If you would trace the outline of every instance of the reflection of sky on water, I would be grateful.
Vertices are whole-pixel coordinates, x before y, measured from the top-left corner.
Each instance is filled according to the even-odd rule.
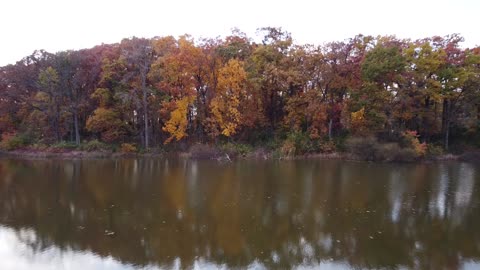
[[[436,207],[433,212],[435,213],[442,218],[445,217],[445,211],[446,213],[445,204],[447,192],[447,186],[450,179],[449,178],[449,173],[446,166],[442,163],[440,166],[440,175],[438,184],[438,188],[435,193],[436,197],[435,201],[436,203]]]
[[[463,207],[467,206],[470,202],[474,188],[474,171],[471,164],[463,163],[460,166],[460,170],[458,179],[459,183],[458,183],[455,195],[455,203],[457,207]]]
[[[83,270],[87,269],[96,270],[123,270],[136,269],[135,267],[126,265],[119,262],[111,257],[102,258],[90,252],[80,252],[71,250],[65,251],[61,251],[57,248],[53,246],[40,253],[36,253],[24,242],[19,239],[25,237],[34,239],[35,235],[33,231],[24,231],[20,232],[21,237],[14,230],[0,226],[0,259],[0,269],[17,270],[65,270]],[[154,267],[149,268],[143,269],[159,269]],[[7,246],[5,243],[9,243]]]
[[[405,181],[409,181],[407,179],[403,179],[400,170],[393,170],[390,177],[389,182],[390,187],[389,198],[390,202],[392,205],[391,218],[393,222],[397,222],[399,219],[400,212],[402,204],[403,195],[406,189],[405,185]]]
[[[463,263],[463,270],[476,270],[480,269],[480,262],[470,261]]]
[[[114,269],[224,269],[265,269],[280,267],[299,269],[445,269],[480,269],[480,244],[476,226],[480,224],[479,214],[478,169],[472,163],[405,165],[321,162],[315,163],[306,161],[266,163],[262,165],[238,162],[222,164],[192,161],[170,162],[163,160],[134,160],[92,165],[79,162],[26,168],[49,173],[45,179],[31,180],[25,169],[10,170],[19,173],[14,177],[0,177],[0,222],[7,227],[0,227],[0,269]],[[58,177],[67,181],[51,180]]]
[[[162,267],[150,265],[146,266],[137,266],[124,264],[111,257],[101,257],[91,252],[82,252],[71,250],[67,250],[63,251],[54,246],[48,248],[41,252],[37,252],[27,245],[28,242],[34,242],[36,237],[34,231],[28,230],[24,230],[17,232],[12,229],[0,225],[0,243],[10,243],[0,245],[0,269],[11,270],[89,270],[144,270],[181,269],[181,264],[179,258],[175,259],[174,264],[168,267]],[[300,265],[295,269],[352,269],[345,263],[331,262],[327,261],[316,264],[304,264]],[[228,269],[227,265],[220,265],[206,261],[200,257],[193,264],[192,269],[196,270],[205,269]],[[301,244],[303,247],[304,256],[313,256],[313,251],[311,246],[302,239]],[[255,260],[246,268],[253,270],[268,269],[265,265]],[[272,257],[273,261],[278,260],[278,255],[273,252]]]

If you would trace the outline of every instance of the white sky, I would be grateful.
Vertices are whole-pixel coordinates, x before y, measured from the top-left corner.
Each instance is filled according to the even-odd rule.
[[[145,37],[172,35],[176,36],[187,33],[196,37],[207,37],[226,36],[234,26],[254,37],[257,28],[267,26],[281,27],[290,32],[297,43],[307,43],[320,44],[324,42],[343,40],[360,33],[368,35],[395,35],[401,38],[418,38],[455,33],[459,33],[466,38],[465,47],[480,45],[480,0],[310,0],[277,1],[271,0],[243,0],[239,1],[217,0],[174,0],[164,1],[137,0],[133,1],[113,0],[0,0],[0,66],[12,63],[30,54],[36,49],[44,49],[50,52],[54,52],[62,50],[87,48],[98,44],[119,42],[123,38],[134,36]]]

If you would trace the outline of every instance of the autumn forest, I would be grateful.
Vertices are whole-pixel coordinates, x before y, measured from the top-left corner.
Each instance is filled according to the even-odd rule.
[[[259,28],[260,41],[256,42],[237,29],[225,38],[197,39],[187,35],[179,37],[131,38],[116,44],[104,44],[87,49],[54,53],[39,50],[11,65],[0,67],[0,145],[3,149],[32,148],[62,144],[76,147],[91,142],[117,147],[123,151],[152,151],[156,149],[183,149],[197,143],[212,145],[237,144],[278,148],[285,154],[340,151],[355,138],[368,138],[383,143],[409,144],[419,155],[429,151],[454,151],[461,148],[480,146],[480,47],[466,49],[462,45],[463,38],[456,34],[443,37],[436,36],[417,40],[401,39],[391,36],[370,36],[358,35],[345,41],[326,43],[320,46],[295,44],[290,33],[278,28]]]

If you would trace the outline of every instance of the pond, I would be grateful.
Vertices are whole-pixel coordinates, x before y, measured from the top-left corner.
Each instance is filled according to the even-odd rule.
[[[240,269],[480,269],[480,166],[457,162],[429,164],[382,164],[325,160],[265,161],[244,161],[228,162],[156,159],[42,160],[0,159],[0,269]]]

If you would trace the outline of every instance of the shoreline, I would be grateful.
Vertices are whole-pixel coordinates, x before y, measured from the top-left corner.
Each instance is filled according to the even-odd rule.
[[[0,151],[0,158],[40,159],[60,159],[64,160],[77,159],[107,159],[130,158],[178,158],[198,160],[211,160],[224,161],[247,160],[300,160],[304,159],[311,160],[315,159],[322,160],[362,161],[368,162],[387,163],[424,163],[454,161],[465,161],[469,162],[480,161],[480,153],[475,152],[458,155],[450,154],[446,154],[430,157],[426,157],[416,160],[408,162],[388,161],[389,160],[378,161],[366,160],[356,157],[349,153],[338,152],[326,153],[314,153],[292,156],[285,156],[275,157],[273,152],[264,152],[258,153],[254,151],[245,155],[235,155],[231,157],[228,153],[224,153],[209,157],[197,157],[191,152],[180,152],[146,153],[126,153],[107,151],[80,151],[76,150],[68,151],[43,151],[21,150],[13,150],[11,151]]]

